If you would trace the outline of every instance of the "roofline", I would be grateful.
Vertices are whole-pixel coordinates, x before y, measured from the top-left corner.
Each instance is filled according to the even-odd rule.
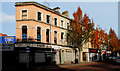
[[[56,14],[67,19],[71,20],[71,18],[65,16],[59,13],[53,9],[50,8],[46,6],[36,2],[32,1],[28,2],[16,2],[15,5],[16,6],[29,5],[33,5],[44,9],[51,12]]]

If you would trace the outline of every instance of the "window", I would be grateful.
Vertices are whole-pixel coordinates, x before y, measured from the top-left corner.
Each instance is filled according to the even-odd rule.
[[[37,27],[37,41],[41,41],[41,28],[39,27]]]
[[[27,19],[27,10],[22,10],[22,19]]]
[[[39,14],[37,16],[38,18],[37,19],[41,21],[41,12],[36,13]]]
[[[50,43],[49,42],[49,29],[47,29],[46,32],[46,42]]]
[[[62,31],[61,36],[61,44],[63,44],[63,37],[64,33]]]
[[[69,36],[71,35],[67,34],[67,43],[69,40]]]
[[[46,22],[49,23],[50,23],[50,16],[48,15],[46,15]]]
[[[25,41],[27,40],[27,26],[22,26],[22,40]]]
[[[54,25],[57,26],[57,18],[54,18]]]
[[[71,30],[70,29],[70,26],[68,22],[67,24],[67,29]]]
[[[63,20],[61,20],[61,27],[63,27]]]
[[[54,43],[57,44],[57,31],[54,31]]]

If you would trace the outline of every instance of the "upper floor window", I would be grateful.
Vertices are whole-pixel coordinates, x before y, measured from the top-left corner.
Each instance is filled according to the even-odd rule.
[[[64,40],[63,42],[64,33],[62,31],[61,36],[61,44],[63,44]]]
[[[57,44],[57,31],[54,31],[54,43]]]
[[[50,16],[48,15],[46,15],[46,23],[50,23]]]
[[[38,18],[36,19],[41,21],[41,12],[37,12],[37,16]]]
[[[27,26],[22,26],[22,39],[23,41],[27,41]]]
[[[71,24],[67,23],[67,29],[70,29],[70,25]]]
[[[54,18],[54,25],[57,26],[57,18]]]
[[[49,42],[49,29],[46,29],[46,42],[50,43]]]
[[[22,19],[27,19],[27,10],[22,10]]]
[[[37,41],[41,41],[41,28],[39,27],[37,27]]]
[[[61,20],[61,27],[63,27],[63,20]]]

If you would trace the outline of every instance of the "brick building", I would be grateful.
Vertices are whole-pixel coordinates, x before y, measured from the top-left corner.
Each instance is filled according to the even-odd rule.
[[[40,4],[36,2],[17,2],[16,4],[15,2],[16,12],[16,37],[15,50],[17,51],[19,60],[20,63],[24,63],[31,60],[31,62],[36,63],[50,63],[51,59],[57,63],[55,64],[61,64],[74,62],[75,58],[75,50],[72,48],[74,47],[69,46],[67,42],[68,40],[67,33],[67,29],[71,28],[70,27],[70,23],[71,19],[69,17],[69,12],[67,11],[62,12],[62,15],[59,11],[60,8],[58,7],[52,9],[43,5]],[[51,55],[52,52],[52,57]],[[52,47],[51,45],[52,43]],[[30,58],[27,58],[28,57]]]

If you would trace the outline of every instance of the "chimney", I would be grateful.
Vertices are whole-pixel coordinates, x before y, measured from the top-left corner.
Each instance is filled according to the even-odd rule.
[[[59,12],[60,7],[56,7],[54,8],[52,9],[58,12]]]
[[[65,17],[69,17],[69,12],[68,11],[64,11],[63,13],[62,11],[62,15],[67,16]]]

